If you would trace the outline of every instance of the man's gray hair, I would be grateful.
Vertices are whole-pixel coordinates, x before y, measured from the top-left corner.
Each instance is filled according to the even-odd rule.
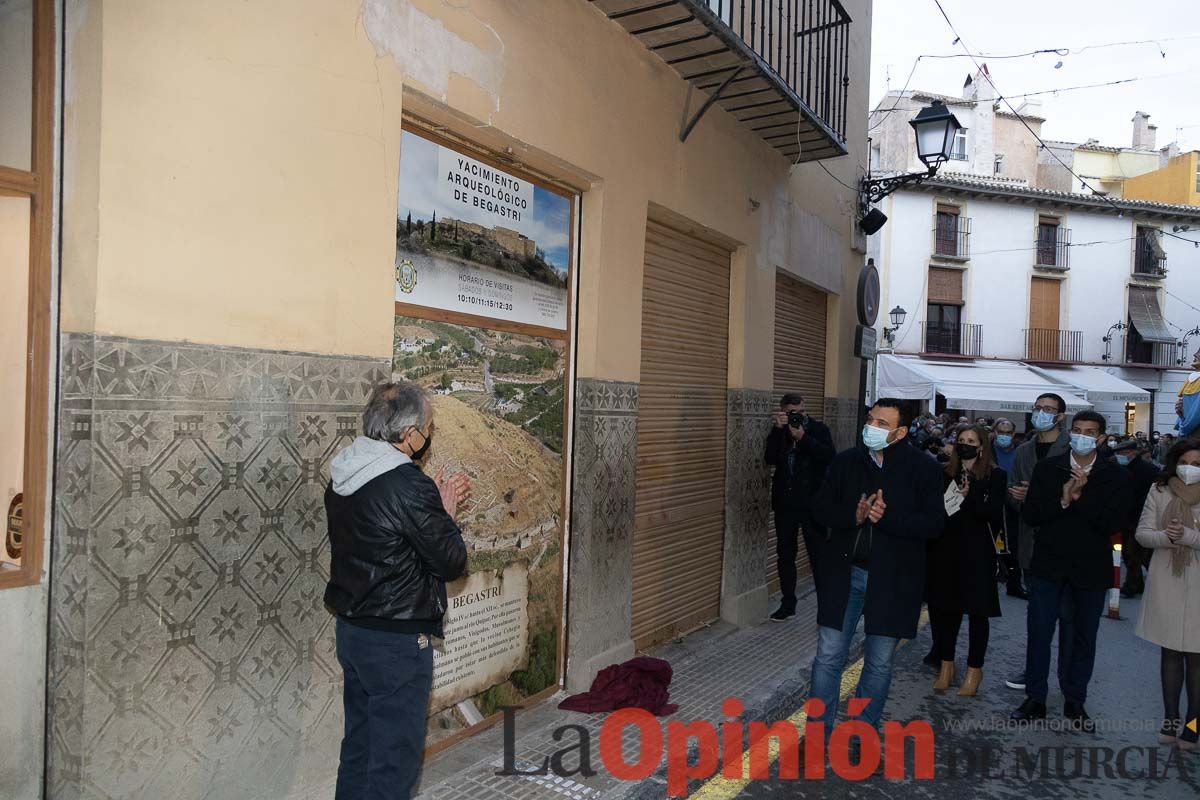
[[[1002,425],[1006,425],[1010,427],[1015,434],[1016,428],[1015,424],[1007,418],[1001,417],[996,419],[993,425],[993,430],[997,430]]]
[[[363,433],[368,438],[397,444],[409,428],[422,427],[429,421],[430,409],[427,392],[418,385],[408,382],[392,382],[378,385],[372,392],[363,412]]]

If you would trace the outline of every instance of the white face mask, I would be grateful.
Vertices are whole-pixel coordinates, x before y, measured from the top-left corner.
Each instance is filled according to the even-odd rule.
[[[1200,482],[1200,466],[1184,464],[1177,465],[1177,476],[1187,485],[1191,485]]]

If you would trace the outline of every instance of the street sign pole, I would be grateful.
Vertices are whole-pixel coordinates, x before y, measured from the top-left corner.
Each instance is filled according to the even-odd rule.
[[[856,329],[855,340],[855,356],[860,359],[860,371],[857,404],[858,404],[857,427],[855,434],[855,442],[860,439],[867,412],[866,401],[869,372],[869,363],[875,358],[877,350],[877,339],[874,325],[878,315],[880,296],[880,284],[878,272],[871,258],[860,272],[857,289],[857,311],[859,324]]]

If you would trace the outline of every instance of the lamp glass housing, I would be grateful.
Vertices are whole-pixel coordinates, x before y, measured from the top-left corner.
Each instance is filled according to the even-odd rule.
[[[918,158],[928,167],[932,169],[950,159],[956,133],[962,128],[957,119],[942,101],[936,100],[923,109],[910,122],[915,134]]]

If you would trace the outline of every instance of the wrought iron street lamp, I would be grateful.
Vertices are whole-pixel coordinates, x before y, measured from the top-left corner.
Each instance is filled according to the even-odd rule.
[[[887,342],[889,347],[894,347],[894,338],[896,333],[903,324],[907,313],[907,311],[898,305],[889,312],[889,318],[891,323],[891,327],[885,326],[883,329],[883,335]]]
[[[962,127],[952,112],[940,100],[936,100],[922,110],[909,123],[914,131],[918,159],[926,166],[927,171],[910,173],[874,179],[869,174],[863,179],[860,191],[860,225],[865,233],[869,235],[879,230],[888,219],[879,209],[871,209],[870,205],[883,199],[903,186],[918,184],[935,175],[939,167],[950,159],[956,134]]]

